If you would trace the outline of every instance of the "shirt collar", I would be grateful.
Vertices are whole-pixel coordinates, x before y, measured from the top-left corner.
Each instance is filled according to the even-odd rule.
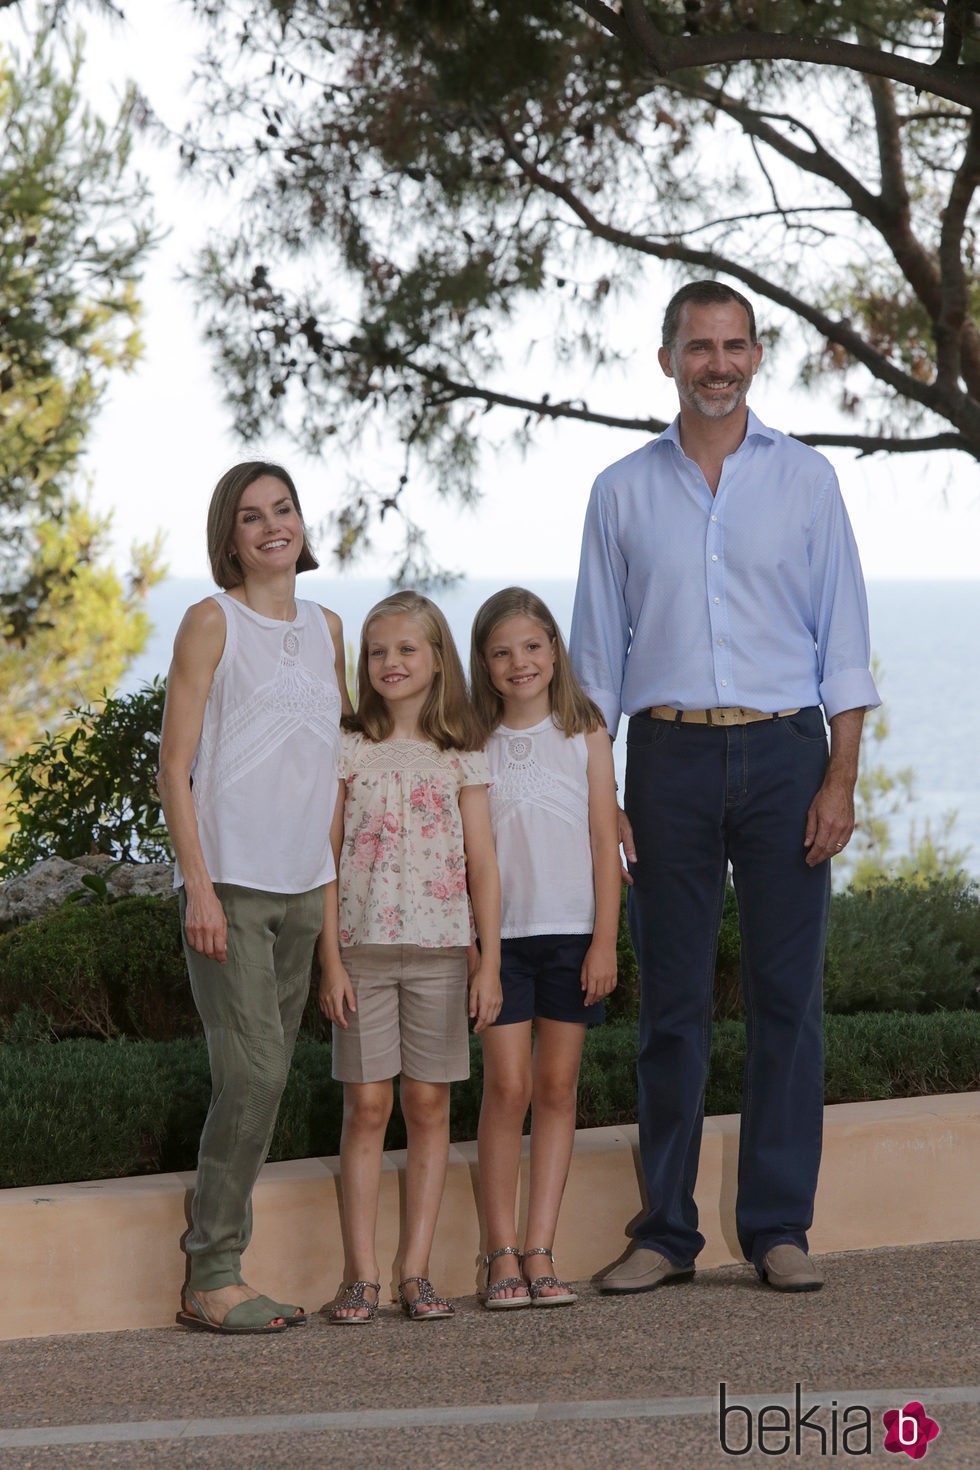
[[[742,443],[754,437],[760,438],[771,442],[775,441],[775,432],[761,421],[749,406],[747,411],[748,415],[745,438]],[[680,449],[680,417],[679,413],[671,423],[654,442],[656,444],[665,443],[673,443]]]

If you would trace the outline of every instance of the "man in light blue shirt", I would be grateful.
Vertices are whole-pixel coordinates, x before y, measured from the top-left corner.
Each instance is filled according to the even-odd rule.
[[[640,1147],[647,1199],[630,1254],[602,1278],[603,1293],[637,1292],[690,1278],[703,1243],[694,1200],[709,1053],[715,953],[729,862],[739,903],[748,1052],[741,1126],[736,1224],[742,1251],[768,1285],[784,1291],[819,1290],[823,1279],[806,1246],[819,1165],[823,1114],[822,976],[832,857],[849,841],[864,710],[880,703],[871,675],[866,596],[857,551],[834,471],[823,455],[762,424],[744,401],[762,356],[751,303],[723,283],[708,281],[684,286],[667,306],[658,361],[677,388],[681,413],[661,436],[605,470],[595,482],[586,517],[570,644],[579,677],[615,735],[621,713],[629,715],[625,806],[631,875],[628,909],[641,980],[638,1092]]]

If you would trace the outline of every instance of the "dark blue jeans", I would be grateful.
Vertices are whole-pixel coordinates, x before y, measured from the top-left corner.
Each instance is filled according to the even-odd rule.
[[[638,1243],[659,1250],[676,1265],[689,1265],[704,1245],[693,1195],[699,1158],[711,1033],[713,973],[729,861],[738,898],[748,1051],[743,1087],[736,1222],[742,1252],[755,1266],[774,1243],[791,1242],[806,1250],[821,1151],[823,1104],[822,978],[830,888],[829,864],[806,866],[803,845],[807,811],[827,769],[827,738],[821,711],[810,707],[791,717],[725,728],[669,723],[638,714],[629,720],[624,808],[633,826],[637,855],[627,907],[641,978],[638,1080],[639,1136],[648,1211],[632,1232]]]

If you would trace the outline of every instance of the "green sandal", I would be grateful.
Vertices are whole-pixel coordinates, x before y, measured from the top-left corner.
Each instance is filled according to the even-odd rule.
[[[287,1327],[305,1325],[308,1319],[304,1309],[300,1306],[278,1302],[266,1296],[261,1296],[255,1299],[266,1305],[270,1310],[270,1317],[281,1317],[285,1320]]]
[[[283,1320],[275,1321],[283,1316],[277,1304],[262,1296],[244,1301],[231,1307],[220,1322],[212,1319],[198,1297],[191,1289],[185,1289],[185,1305],[176,1315],[176,1322],[190,1329],[229,1335],[262,1334],[281,1333],[287,1331],[287,1322]]]

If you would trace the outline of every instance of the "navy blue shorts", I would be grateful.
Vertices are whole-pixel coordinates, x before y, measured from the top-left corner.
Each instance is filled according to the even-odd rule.
[[[543,935],[501,940],[501,979],[503,1005],[495,1025],[506,1025],[538,1018],[589,1025],[601,1024],[605,1017],[604,1001],[588,1006],[584,1005],[581,984],[581,967],[592,940],[592,935]]]

